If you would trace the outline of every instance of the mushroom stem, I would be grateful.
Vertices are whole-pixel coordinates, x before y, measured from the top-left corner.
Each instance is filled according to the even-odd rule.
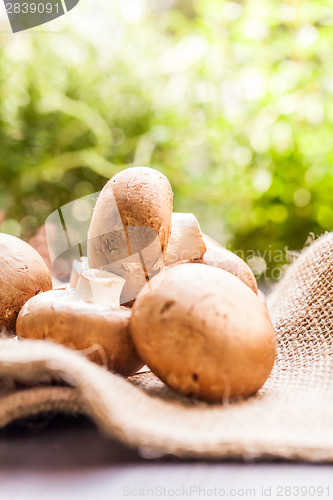
[[[80,257],[79,261],[75,259],[72,264],[72,266],[70,278],[70,288],[76,288],[81,272],[85,271],[89,269],[88,258],[86,257]]]
[[[118,309],[120,306],[120,295],[126,280],[115,274],[102,270],[91,269],[81,272],[75,291],[75,299],[98,304],[103,306],[107,306],[113,309]]]
[[[170,265],[182,260],[187,260],[200,259],[206,251],[206,246],[200,228],[199,224],[195,216],[191,213],[173,213],[171,221],[171,233],[167,252],[166,265]]]

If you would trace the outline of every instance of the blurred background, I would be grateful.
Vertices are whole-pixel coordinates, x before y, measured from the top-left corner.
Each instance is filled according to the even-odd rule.
[[[3,18],[0,49],[0,230],[29,240],[53,210],[75,199],[100,190],[108,179],[119,170],[134,165],[145,165],[158,169],[168,176],[174,191],[174,211],[193,211],[205,232],[231,249],[253,253],[249,260],[268,280],[279,276],[273,272],[287,261],[289,250],[301,249],[311,234],[319,235],[333,226],[333,168],[333,11],[329,2],[318,0],[289,1],[259,0],[234,1],[210,0],[81,0],[78,6],[67,15],[37,29],[11,35]]]

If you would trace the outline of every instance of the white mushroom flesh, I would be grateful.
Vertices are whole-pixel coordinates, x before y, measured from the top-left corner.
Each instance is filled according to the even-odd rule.
[[[200,259],[206,251],[206,246],[200,228],[199,224],[195,216],[191,213],[173,213],[171,221],[171,233],[167,252],[166,265],[170,265],[182,260],[189,260]]]
[[[70,276],[70,287],[72,288],[76,288],[81,272],[82,272],[89,269],[88,258],[83,256],[78,260],[75,259],[72,264],[72,268]]]
[[[81,272],[75,291],[75,300],[88,302],[109,307],[113,309],[118,309],[120,306],[120,295],[126,280],[115,274],[103,270],[89,269],[89,270]]]

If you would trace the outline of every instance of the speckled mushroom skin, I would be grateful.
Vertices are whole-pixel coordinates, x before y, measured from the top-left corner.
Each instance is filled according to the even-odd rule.
[[[26,338],[40,340],[50,340],[76,350],[87,350],[85,354],[92,361],[98,364],[107,364],[107,368],[125,376],[131,376],[144,365],[137,353],[130,335],[130,317],[131,313],[128,309],[108,310],[100,306],[79,302],[72,302],[74,290],[62,290],[58,289],[46,292],[30,299],[22,308],[17,320],[17,334],[19,338]]]
[[[99,196],[94,210],[88,234],[88,258],[90,267],[104,269],[124,277],[126,281],[121,296],[121,304],[134,298],[145,283],[147,276],[151,277],[163,267],[165,261],[167,248],[171,230],[171,221],[173,194],[170,184],[166,177],[156,170],[145,167],[134,167],[122,171],[115,175],[105,186]]]
[[[37,251],[32,248],[29,244],[13,236],[1,233],[0,236],[0,330],[3,326],[8,330],[15,331],[15,327],[17,316],[21,308],[28,299],[35,295],[52,288],[52,283],[50,273],[44,261]]]
[[[242,281],[257,294],[258,292],[258,288],[257,283],[252,271],[245,261],[241,259],[238,255],[224,248],[215,246],[207,249],[202,258],[197,260],[197,262],[217,267],[225,270],[231,273]]]
[[[243,397],[252,395],[264,384],[273,367],[276,351],[276,340],[274,330],[266,309],[258,297],[241,280],[224,270],[201,264],[188,263],[174,266],[165,270],[163,278],[153,290],[138,297],[133,306],[131,321],[131,330],[134,343],[140,356],[145,364],[170,387],[183,394],[198,397],[211,402],[215,402],[234,397]],[[152,285],[159,276],[152,279]]]

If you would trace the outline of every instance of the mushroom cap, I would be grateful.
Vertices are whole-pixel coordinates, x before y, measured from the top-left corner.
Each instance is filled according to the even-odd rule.
[[[258,286],[253,272],[243,259],[234,253],[222,247],[213,246],[208,248],[202,257],[198,262],[223,269],[231,273],[242,281],[257,294],[258,292]]]
[[[75,299],[75,289],[59,289],[46,292],[30,299],[21,310],[17,322],[17,333],[18,337],[41,340],[47,339],[77,350],[90,350],[88,358],[99,364],[107,363],[108,369],[113,370],[125,376],[130,376],[137,372],[143,365],[134,347],[130,333],[130,319],[131,311],[124,308],[113,310],[107,307]]]
[[[147,278],[157,273],[164,265],[171,229],[171,220],[173,193],[168,179],[161,173],[156,170],[145,167],[133,167],[119,172],[107,182],[99,196],[94,210],[88,233],[88,256],[89,266],[93,268],[101,268],[124,277],[126,281],[121,296],[121,304],[134,299],[145,283]]]
[[[163,258],[165,259],[169,239],[171,231],[171,224],[173,193],[167,177],[157,170],[147,167],[133,167],[124,170],[115,175],[110,181],[122,221],[125,226],[149,227],[154,229],[159,236]],[[138,247],[142,248],[142,242],[138,241]]]
[[[162,280],[157,275],[152,281],[159,279],[158,283],[150,292],[140,295],[134,303],[131,320],[131,330],[134,343],[139,354],[145,364],[170,387],[186,395],[196,396],[209,401],[220,401],[225,398],[249,396],[257,391],[267,379],[273,366],[276,352],[276,340],[274,330],[265,307],[256,295],[241,281],[230,273],[221,269],[195,263],[191,264],[178,264],[165,270]]]
[[[35,295],[52,288],[52,282],[50,273],[44,261],[37,251],[32,248],[29,244],[16,237],[6,234],[0,232],[0,328],[4,327],[9,330],[15,330],[15,326],[18,313],[25,302]]]

